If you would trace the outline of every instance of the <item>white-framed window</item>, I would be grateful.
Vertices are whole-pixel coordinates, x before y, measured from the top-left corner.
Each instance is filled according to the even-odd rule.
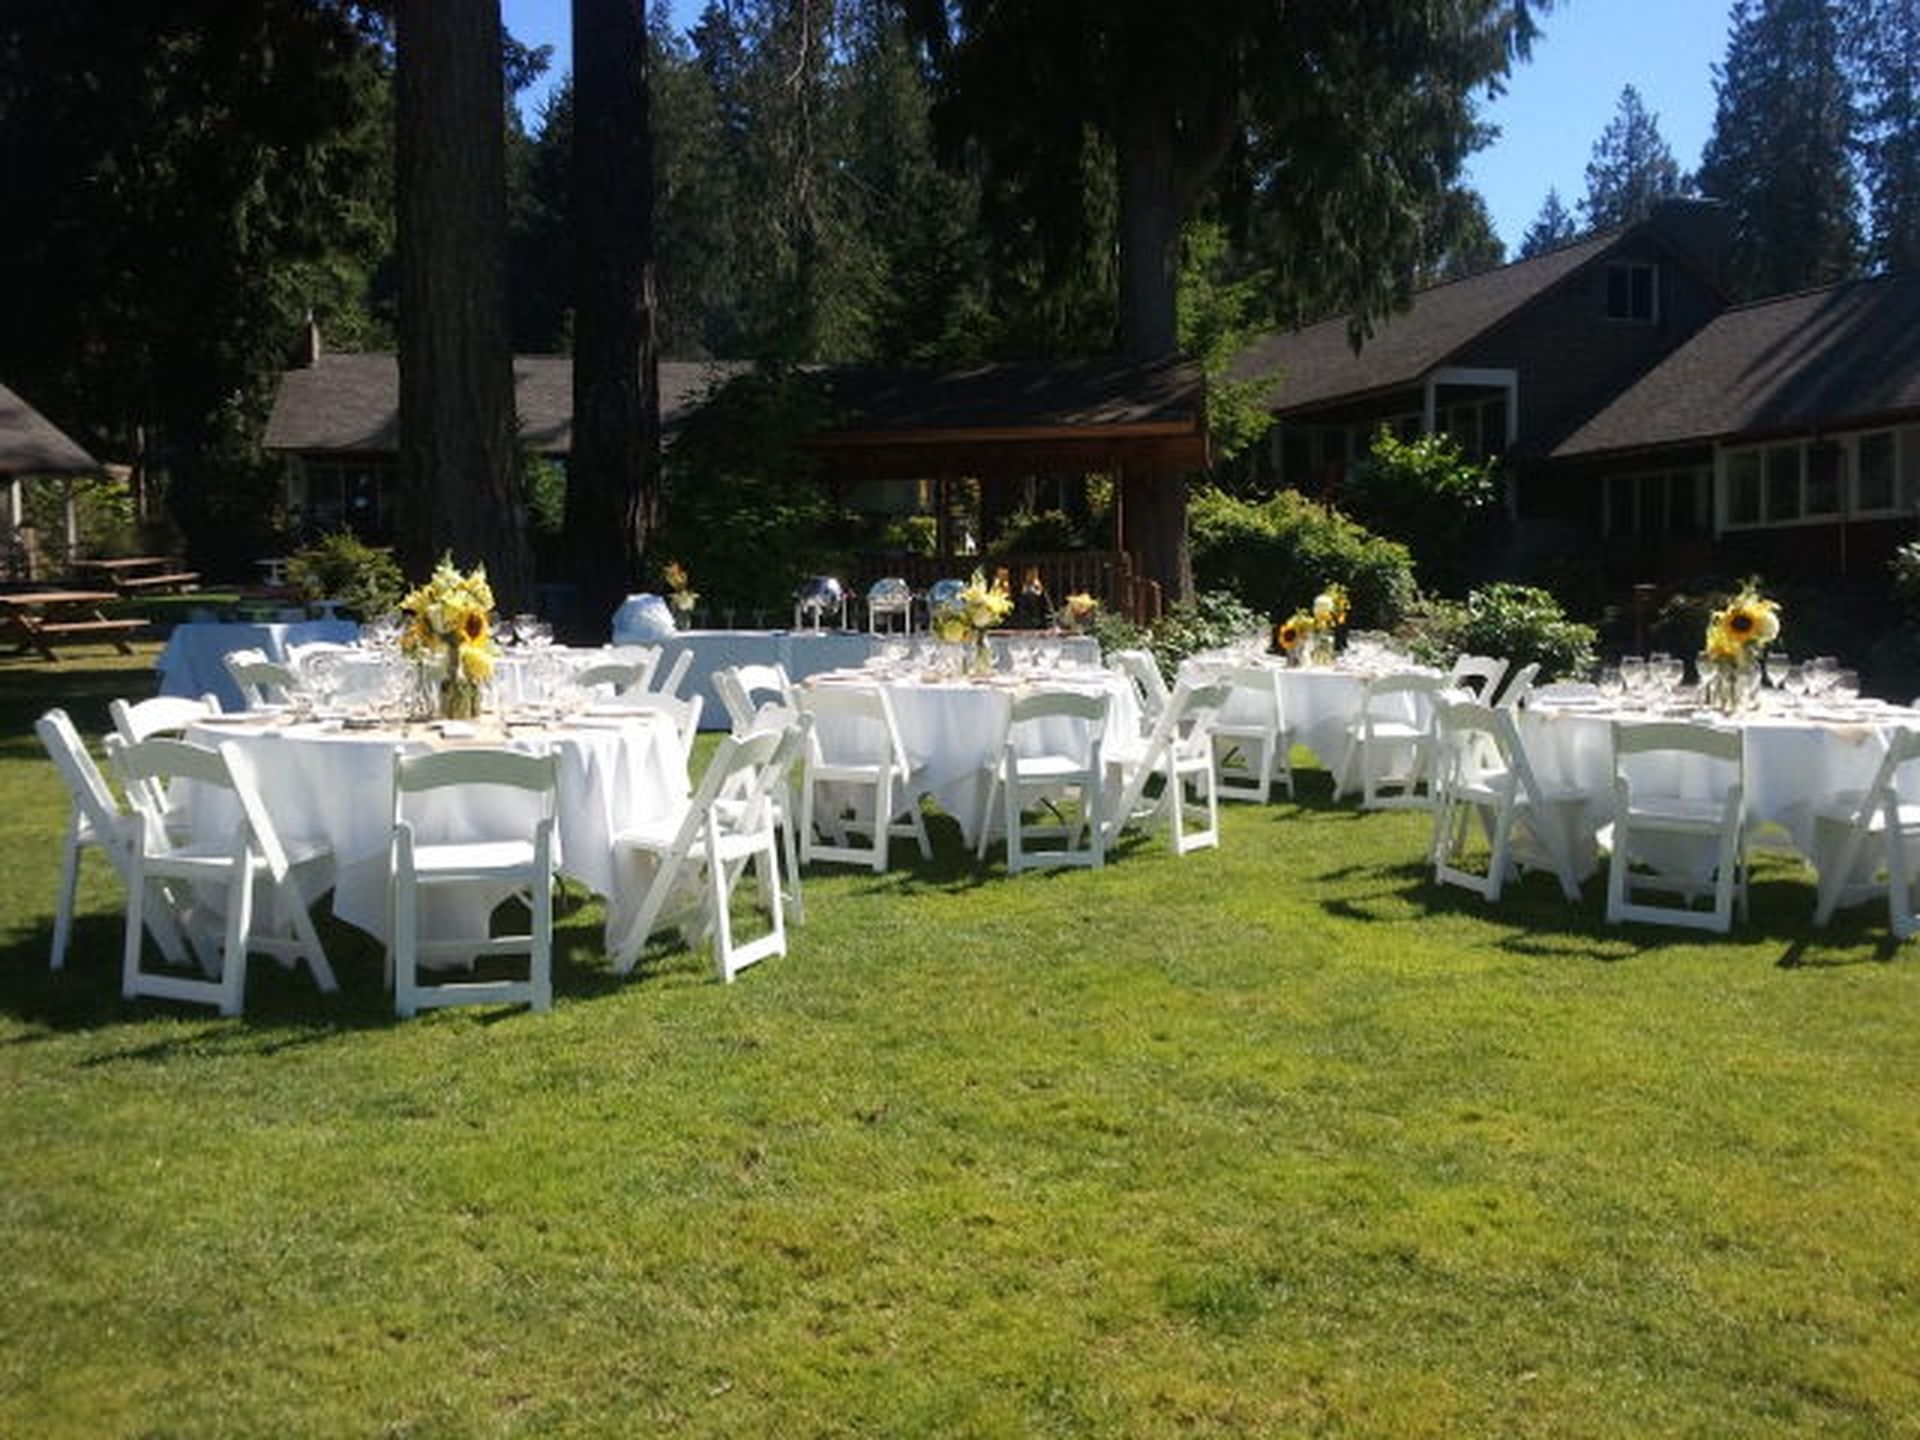
[[[1504,453],[1506,448],[1507,420],[1506,396],[1502,394],[1482,399],[1459,402],[1440,407],[1436,418],[1438,429],[1454,439],[1469,459],[1484,460]]]
[[[1828,523],[1843,518],[1887,516],[1909,512],[1920,492],[1920,427],[1905,427],[1723,449],[1720,453],[1722,529]]]
[[[1710,527],[1710,470],[1705,467],[1686,467],[1677,469],[1609,475],[1603,484],[1602,534],[1614,538],[1699,535]]]
[[[1611,320],[1651,322],[1658,318],[1658,267],[1650,262],[1614,261],[1606,266],[1606,317]]]

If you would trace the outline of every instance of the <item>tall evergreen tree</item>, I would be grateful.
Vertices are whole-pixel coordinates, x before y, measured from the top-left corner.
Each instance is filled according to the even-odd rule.
[[[1829,283],[1857,273],[1862,248],[1852,158],[1858,130],[1852,92],[1842,65],[1839,25],[1832,0],[1735,0],[1726,60],[1716,68],[1716,117],[1698,175],[1701,192],[1728,203],[1733,223],[1727,277],[1736,295],[1753,298]]]
[[[503,609],[523,606],[531,600],[531,567],[516,451],[516,424],[505,281],[505,98],[498,0],[402,0],[395,6],[397,231],[400,279],[399,348],[402,482],[400,548],[416,574],[446,551],[465,564],[484,562]]]
[[[1499,266],[1505,262],[1505,247],[1493,225],[1484,197],[1471,187],[1459,186],[1447,192],[1436,207],[1433,225],[1433,259],[1419,268],[1419,284],[1429,284],[1465,278]]]
[[[1540,211],[1523,236],[1518,249],[1518,258],[1525,259],[1556,249],[1573,241],[1580,234],[1578,225],[1563,203],[1556,187],[1550,187]]]
[[[574,90],[574,225],[577,309],[573,369],[573,425],[565,520],[569,557],[585,620],[593,629],[609,618],[639,573],[640,556],[659,519],[661,485],[658,458],[659,402],[653,290],[653,161],[648,103],[648,33],[641,0],[573,0]]]
[[[1582,205],[1590,229],[1613,229],[1645,218],[1656,201],[1681,193],[1685,185],[1682,173],[1659,129],[1657,116],[1647,111],[1635,86],[1624,86],[1614,115],[1594,146],[1586,169],[1587,193]]]
[[[1855,49],[1862,93],[1863,163],[1869,218],[1869,256],[1875,267],[1899,270],[1920,270],[1920,0],[1864,0],[1859,6]]]

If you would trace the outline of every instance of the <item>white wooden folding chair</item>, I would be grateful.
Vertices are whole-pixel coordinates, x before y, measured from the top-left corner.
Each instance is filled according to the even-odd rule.
[[[121,992],[128,999],[147,995],[215,1005],[226,1016],[243,1009],[247,958],[253,952],[269,954],[288,967],[304,962],[323,993],[338,988],[308,908],[331,881],[332,855],[320,847],[291,852],[283,843],[260,796],[246,755],[229,742],[212,749],[163,736],[116,748],[112,757],[140,820],[130,863]],[[146,969],[143,943],[149,905],[167,906],[174,924],[185,929],[192,885],[223,892],[224,924],[219,945],[201,952],[204,975],[188,976]],[[164,815],[142,809],[142,798],[176,779],[230,792],[239,809],[237,823],[219,826],[218,833],[177,837],[168,832]],[[271,908],[270,929],[255,925],[256,887]]]
[[[1441,704],[1436,713],[1436,767],[1432,854],[1436,882],[1464,886],[1491,902],[1498,901],[1507,880],[1526,868],[1549,869],[1556,877],[1567,900],[1580,900],[1576,834],[1589,797],[1575,792],[1548,792],[1537,779],[1509,711],[1469,700]],[[1485,874],[1465,868],[1471,835],[1476,826],[1489,842]]]
[[[1132,683],[1140,706],[1142,735],[1147,734],[1158,721],[1169,703],[1171,696],[1159,666],[1149,651],[1137,649],[1126,649],[1113,651],[1109,657],[1110,666],[1126,675]]]
[[[646,714],[658,716],[673,728],[683,763],[690,760],[697,737],[705,698],[699,695],[686,698],[655,691],[630,690],[623,694],[613,708],[636,715]]]
[[[977,857],[983,859],[995,830],[995,801],[1001,802],[1000,829],[1006,840],[1006,865],[1009,875],[1028,869],[1071,866],[1102,867],[1108,834],[1101,806],[1106,773],[1101,751],[1109,707],[1108,695],[1047,690],[1013,699],[991,774],[979,825]],[[1026,814],[1037,806],[1052,811],[1053,822],[1028,821]],[[1071,793],[1078,813],[1068,821],[1057,805]]]
[[[867,686],[820,685],[797,690],[800,709],[813,718],[802,785],[800,831],[803,864],[819,861],[865,865],[880,874],[887,868],[890,836],[911,836],[926,860],[933,853],[920,808],[917,776],[906,755],[894,711],[884,690]],[[852,844],[853,834],[868,835],[868,845]]]
[[[550,1009],[555,816],[558,788],[558,763],[555,756],[486,747],[394,756],[391,849],[391,920],[388,956],[397,1015],[409,1019],[421,1009],[464,1004],[527,1003],[535,1012]],[[419,838],[414,810],[431,802],[434,793],[452,790],[502,791],[532,800],[534,811],[528,833],[503,839],[445,840]],[[442,892],[456,887],[524,899],[531,912],[526,934],[430,939],[421,936],[420,903],[423,892]],[[526,978],[461,979],[421,984],[421,961],[523,953],[528,957]]]
[[[1449,684],[1446,678],[1421,673],[1401,672],[1375,677],[1366,688],[1358,715],[1349,727],[1346,747],[1336,779],[1336,797],[1357,786],[1365,809],[1430,808],[1434,704]]]
[[[1541,667],[1539,662],[1535,661],[1522,666],[1508,678],[1497,702],[1499,708],[1512,712],[1522,707],[1532,692],[1534,680]],[[1483,692],[1482,701],[1487,698]]]
[[[1920,804],[1901,799],[1900,772],[1920,759],[1920,730],[1901,729],[1892,732],[1888,750],[1867,790],[1838,796],[1816,811],[1812,859],[1817,871],[1815,925],[1826,926],[1837,908],[1885,895],[1892,934],[1902,941],[1920,932],[1920,915],[1915,908],[1916,866],[1920,866]]]
[[[765,728],[783,729],[798,722],[811,723],[795,706],[790,687],[778,692],[785,698],[756,703],[756,697],[770,693],[764,688],[749,693],[740,676],[743,670],[771,669],[783,682],[784,670],[779,666],[766,667],[724,667],[711,673],[711,686],[728,713],[732,734],[738,737]],[[804,923],[804,904],[796,812],[790,763],[788,772],[779,776],[772,792],[776,820],[781,832],[787,889],[786,900],[793,923]],[[803,760],[804,750],[795,751],[793,762]]]
[[[654,661],[627,658],[595,660],[576,669],[572,678],[573,684],[596,705],[622,704],[626,696],[645,691],[657,658],[657,651]]]
[[[242,697],[245,708],[279,708],[290,704],[301,689],[299,679],[289,667],[269,659],[258,648],[232,651],[224,657],[225,667]]]
[[[1614,804],[1606,918],[1610,924],[1633,920],[1724,932],[1729,930],[1736,901],[1744,917],[1746,901],[1743,746],[1738,732],[1676,722],[1613,723]],[[1636,890],[1679,895],[1681,904],[1655,905],[1634,900]],[[1693,900],[1711,896],[1711,911],[1691,909]]]
[[[653,934],[676,925],[691,943],[710,929],[717,972],[727,982],[742,968],[787,949],[772,792],[798,755],[809,727],[804,721],[793,726],[722,738],[695,792],[682,809],[614,836],[614,849],[639,860],[645,886],[640,896],[616,896],[610,905],[607,947],[616,974],[630,973]],[[734,932],[730,906],[735,885],[749,864],[755,869],[759,898],[769,917],[766,933],[741,944]]]
[[[1177,855],[1219,845],[1218,812],[1211,728],[1231,689],[1224,682],[1195,686],[1179,681],[1144,744],[1109,747],[1110,790],[1118,795],[1108,819],[1110,848],[1124,828],[1137,824],[1153,824],[1164,818],[1169,826],[1169,841]],[[1149,798],[1145,790],[1156,775],[1163,781],[1159,795]],[[1189,804],[1200,807],[1201,821],[1190,830]]]
[[[656,679],[655,692],[662,695],[677,697],[681,685],[693,661],[695,651],[690,644],[681,649],[663,675],[656,668],[655,675]]]
[[[1250,664],[1225,671],[1218,677],[1231,688],[1228,703],[1211,727],[1216,770],[1216,787],[1219,798],[1268,802],[1274,782],[1283,783],[1290,798],[1296,793],[1290,755],[1294,737],[1287,724],[1278,668]]]
[[[109,713],[115,732],[124,744],[131,745],[156,735],[183,736],[188,727],[207,716],[221,714],[220,703],[215,695],[207,694],[197,698],[166,696],[152,697],[135,702],[119,699],[110,702]],[[148,807],[166,815],[169,828],[179,833],[186,822],[184,814],[172,805],[165,793],[148,793]]]
[[[1493,703],[1508,667],[1508,661],[1502,658],[1462,654],[1457,658],[1447,679],[1448,687],[1463,691],[1473,698],[1489,703]]]
[[[727,711],[733,734],[743,734],[756,727],[756,715],[763,706],[770,704],[789,712],[797,710],[792,685],[783,667],[777,664],[749,664],[722,668],[712,672],[710,679],[714,691]]]

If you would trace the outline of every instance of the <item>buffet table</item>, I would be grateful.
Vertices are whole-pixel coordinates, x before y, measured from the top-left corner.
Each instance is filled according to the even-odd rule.
[[[348,620],[319,620],[287,623],[190,622],[176,625],[156,662],[160,695],[191,697],[212,693],[226,710],[240,709],[245,702],[226,671],[224,657],[235,650],[258,649],[276,663],[287,664],[289,647],[319,641],[350,643],[357,639],[358,627]]]

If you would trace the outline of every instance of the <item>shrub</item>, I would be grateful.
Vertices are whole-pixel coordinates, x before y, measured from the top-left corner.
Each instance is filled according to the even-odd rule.
[[[1503,518],[1500,484],[1494,463],[1468,461],[1450,436],[1436,434],[1404,442],[1383,428],[1373,441],[1369,457],[1354,468],[1341,491],[1341,505],[1348,515],[1374,532],[1411,545],[1418,557],[1424,584],[1431,591],[1458,595],[1481,576],[1494,553]]]
[[[387,550],[370,545],[349,531],[331,533],[291,555],[287,567],[288,580],[307,600],[335,599],[363,617],[377,616],[395,608],[406,588],[400,568]]]
[[[1583,675],[1594,666],[1596,633],[1593,627],[1568,620],[1555,596],[1536,587],[1500,582],[1473,591],[1464,602],[1442,599],[1427,601],[1408,633],[1416,657],[1436,665],[1449,667],[1460,654],[1482,654],[1507,658],[1514,669],[1536,660],[1541,665],[1538,682]]]
[[[1038,512],[1020,509],[1006,516],[999,533],[986,552],[989,556],[1008,554],[1061,552],[1085,548],[1086,537],[1070,516],[1058,509]]]
[[[1265,616],[1243,603],[1240,598],[1228,590],[1198,593],[1193,600],[1176,603],[1149,629],[1148,644],[1162,672],[1170,679],[1176,674],[1181,661],[1193,653],[1222,646],[1256,633],[1265,635],[1269,627]]]
[[[1397,624],[1416,598],[1413,561],[1404,545],[1379,537],[1334,510],[1287,489],[1261,501],[1249,501],[1209,488],[1195,494],[1188,510],[1197,587],[1230,590],[1271,618],[1307,604],[1330,581],[1345,585],[1352,603],[1352,623],[1359,628],[1390,628]]]

